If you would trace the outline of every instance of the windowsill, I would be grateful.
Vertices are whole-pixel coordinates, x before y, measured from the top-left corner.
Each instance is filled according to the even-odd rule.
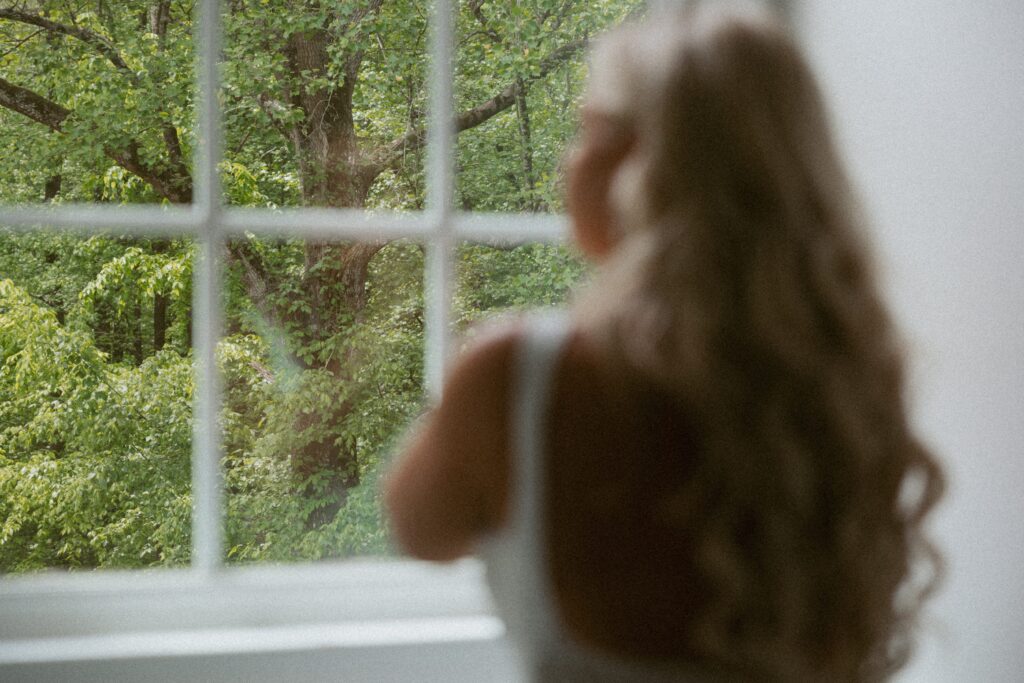
[[[164,658],[169,657],[219,657],[249,654],[357,650],[411,646],[498,642],[504,635],[504,626],[497,617],[477,616],[342,622],[242,628],[221,628],[146,632],[11,640],[0,643],[0,666],[55,662],[77,662]]]
[[[439,679],[472,680],[471,671],[483,665],[511,677],[511,656],[503,639],[504,627],[493,614],[480,563],[471,559],[443,567],[414,562],[361,560],[317,565],[228,568],[208,577],[186,570],[8,577],[0,581],[0,678],[42,678],[60,674],[67,666],[80,673],[95,668],[97,676],[132,677],[143,674],[160,679],[165,669],[168,679],[194,669],[221,681],[214,673],[221,668],[229,680],[248,666],[263,680],[276,679],[267,667],[284,666],[291,660],[305,668],[320,667],[337,679],[349,680],[341,672],[378,671],[385,681],[435,666]]]

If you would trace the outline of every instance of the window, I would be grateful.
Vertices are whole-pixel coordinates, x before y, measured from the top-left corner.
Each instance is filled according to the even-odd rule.
[[[119,456],[137,472],[163,477],[129,484],[123,472],[95,472],[107,450],[98,447],[77,473],[93,492],[69,504],[112,505],[113,488],[131,514],[156,524],[121,553],[64,550],[62,535],[88,535],[93,548],[109,548],[92,530],[57,524],[49,538],[28,528],[14,556],[31,558],[31,543],[45,543],[43,565],[123,567],[120,571],[29,574],[0,578],[0,665],[14,676],[92,672],[99,679],[138,665],[157,678],[170,657],[185,656],[209,673],[222,662],[270,675],[259,653],[321,653],[317,670],[337,676],[396,661],[394,652],[415,652],[418,675],[481,666],[459,652],[499,651],[500,624],[490,616],[479,568],[472,560],[445,569],[386,559],[282,566],[285,561],[385,552],[379,534],[346,534],[344,504],[373,518],[373,461],[302,458],[305,446],[382,452],[426,387],[437,391],[454,330],[497,308],[556,303],[584,270],[563,248],[557,168],[583,75],[582,51],[591,35],[643,7],[639,0],[482,2],[440,2],[430,15],[421,3],[342,2],[302,4],[272,0],[198,3],[192,33],[188,4],[156,1],[113,8],[109,4],[40,2],[0,10],[0,119],[6,162],[0,162],[3,278],[45,263],[57,270],[84,253],[103,266],[69,283],[65,273],[51,280],[93,316],[78,329],[16,278],[0,294],[4,316],[52,335],[33,340],[58,384],[36,381],[37,397],[53,407],[39,433],[58,430],[74,409],[91,415],[91,435],[109,445],[127,421],[138,446]],[[91,347],[81,373],[118,365],[82,403],[67,401],[78,367],[57,351],[75,346],[79,329]],[[41,455],[30,462],[11,449],[1,453],[11,487],[46,473],[32,468],[61,460],[63,444],[32,442]],[[247,448],[273,431],[293,438],[281,467],[308,468],[273,479]],[[290,507],[260,508],[269,480],[295,483]],[[33,404],[12,402],[0,418],[11,439],[16,419],[36,420]],[[361,396],[344,393],[359,373],[376,373]],[[191,457],[155,461],[154,442],[169,453],[191,448]],[[155,410],[151,397],[176,390],[176,401]],[[275,412],[253,402],[273,386]],[[18,535],[9,514],[3,542]],[[51,486],[54,508],[69,494]],[[197,59],[198,86],[185,76]],[[336,424],[359,423],[343,434]]]

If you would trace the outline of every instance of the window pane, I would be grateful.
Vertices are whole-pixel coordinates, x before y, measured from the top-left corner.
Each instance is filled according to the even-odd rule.
[[[457,206],[470,211],[562,211],[559,164],[575,129],[576,110],[585,75],[585,51],[591,37],[616,24],[645,4],[636,0],[603,0],[591,2],[553,2],[549,0],[520,0],[516,2],[459,2],[456,94],[459,128],[457,166]]]
[[[229,562],[284,561],[389,553],[377,491],[383,460],[410,419],[423,403],[423,249],[404,240],[387,243],[328,243],[305,240],[274,241],[251,238],[230,244],[228,328],[219,352],[225,376],[225,467],[228,492],[227,544]]]
[[[104,236],[82,237],[42,232],[19,234],[0,229],[0,573],[50,568],[139,567],[186,564],[190,553],[190,455],[193,372],[190,347],[191,271],[193,245],[187,240]]]
[[[226,138],[223,183],[230,204],[256,206],[315,206],[417,209],[423,205],[422,145],[426,95],[426,5],[414,0],[384,3],[358,2],[295,2],[291,0],[238,0],[225,4],[226,60],[224,89]]]
[[[190,202],[192,193],[191,150],[194,145],[192,3],[155,1],[146,3],[108,2],[97,3],[45,2],[18,3],[0,19],[0,189],[0,203],[67,201],[116,203]]]
[[[465,333],[473,323],[501,313],[527,310],[538,307],[562,306],[568,303],[575,288],[585,280],[588,273],[587,265],[573,248],[558,245],[531,243],[517,246],[502,247],[466,244],[460,248],[458,256],[458,282],[454,310],[456,330]]]

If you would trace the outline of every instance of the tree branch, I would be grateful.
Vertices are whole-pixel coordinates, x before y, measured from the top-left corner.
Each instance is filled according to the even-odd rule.
[[[356,10],[350,18],[350,19],[346,26],[346,29],[356,26],[367,16],[377,14],[383,4],[383,0],[371,0],[366,6]]]
[[[166,37],[166,33],[170,19],[170,0],[161,0],[150,5],[148,12],[149,31],[158,36],[162,50]]]
[[[174,176],[180,178],[189,177],[189,170],[182,150],[179,136],[176,127],[169,122],[162,125],[162,136],[169,159],[171,171]],[[149,31],[158,37],[160,53],[164,51],[166,46],[166,36],[171,17],[171,5],[170,0],[161,0],[150,5],[148,11]]]
[[[0,54],[0,59],[1,59],[15,52],[23,45],[38,35],[44,32],[41,28],[18,40],[15,44],[6,51]]]
[[[575,0],[564,0],[564,1],[556,13],[549,9],[543,14],[539,23],[544,24],[546,21],[554,15],[555,19],[552,29],[557,30],[560,28],[564,20],[568,14],[568,10],[573,8],[575,4]]]
[[[280,324],[278,312],[270,303],[270,298],[274,285],[262,257],[254,248],[249,238],[245,237],[228,241],[227,246],[229,262],[236,263],[242,267],[242,278],[251,301],[266,322],[275,326]]]
[[[589,42],[587,38],[581,38],[562,45],[554,50],[541,61],[539,71],[511,83],[493,97],[470,109],[457,114],[455,118],[455,132],[459,133],[480,125],[513,105],[522,88],[534,81],[539,80],[586,47]],[[407,154],[420,148],[425,142],[426,129],[419,127],[411,130],[384,147],[379,153],[376,166],[378,171],[398,163]]]
[[[503,44],[504,40],[490,25],[482,11],[482,7],[485,0],[472,0],[469,4],[472,13],[481,27],[485,35],[498,44]]]
[[[165,124],[162,129],[162,135],[165,147],[168,153],[172,173],[177,177],[183,178],[191,176],[190,174],[180,142],[176,127],[170,124]]]
[[[181,149],[180,140],[175,127],[169,124],[162,127],[162,137],[169,157],[172,174],[180,181],[168,183],[169,178],[161,178],[161,174],[154,172],[138,162],[137,145],[121,150],[107,151],[108,155],[124,167],[151,183],[158,192],[173,201],[190,201],[183,198],[191,195],[191,188],[184,192],[180,179],[189,177],[189,172]],[[140,81],[110,42],[98,33],[73,25],[68,25],[53,21],[41,15],[12,9],[0,9],[0,18],[35,26],[46,31],[75,38],[89,45],[104,56],[119,70],[126,74],[132,84],[138,86]],[[149,29],[158,36],[162,46],[170,18],[170,1],[163,0],[148,8]],[[57,129],[48,122],[28,116],[33,119]],[[157,186],[166,186],[162,190]]]
[[[358,71],[364,57],[364,50],[360,49],[352,52],[344,64],[343,71],[346,77],[342,87],[353,86],[357,77]],[[367,6],[355,12],[349,21],[347,29],[358,25],[368,16],[377,14],[383,4],[383,0],[372,0]]]
[[[0,78],[0,106],[4,107],[23,115],[30,119],[47,127],[56,132],[61,132],[64,120],[72,113],[68,109],[28,89],[18,86]]]
[[[265,92],[257,95],[257,102],[268,117],[272,126],[285,138],[294,144],[296,143],[294,127],[289,127],[284,125],[280,118],[289,112],[288,107],[280,101],[273,98]]]
[[[144,162],[139,155],[140,144],[136,140],[132,140],[123,148],[114,148],[110,146],[104,146],[104,153],[121,166],[146,182],[161,196],[175,203],[190,203],[192,198],[191,177],[184,168],[186,175],[180,175],[178,171],[173,169],[170,173],[153,168]]]
[[[40,15],[12,9],[0,9],[0,18],[36,26],[49,32],[73,37],[89,45],[105,56],[114,66],[120,70],[130,73],[132,72],[112,44],[104,37],[92,31],[75,26],[71,26],[50,20]]]
[[[158,170],[143,162],[139,155],[140,144],[133,139],[124,148],[104,147],[104,153],[119,165],[149,183],[158,194],[173,202],[180,203],[190,203],[192,195],[191,178],[183,164],[172,163],[172,172]],[[28,89],[18,86],[0,78],[0,106],[9,109],[49,128],[55,132],[62,132],[64,121],[73,113],[66,108]]]

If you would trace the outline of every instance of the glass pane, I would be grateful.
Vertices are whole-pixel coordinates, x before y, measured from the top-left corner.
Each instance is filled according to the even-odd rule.
[[[576,127],[576,111],[585,76],[585,49],[592,37],[641,9],[644,3],[636,0],[603,0],[588,2],[569,2],[546,0],[518,0],[514,2],[459,2],[456,94],[459,133],[457,159],[457,205],[467,211],[556,212],[563,210],[559,164]]]
[[[190,337],[192,243],[179,239],[145,239],[111,236],[82,237],[42,232],[19,234],[0,229],[0,574],[49,568],[142,567],[187,564],[190,551],[190,453],[193,382]]]
[[[458,279],[454,309],[456,332],[471,332],[471,324],[499,314],[527,310],[533,308],[567,305],[576,287],[585,280],[589,272],[586,264],[573,248],[551,244],[532,243],[506,247],[465,244],[458,251]]]
[[[225,467],[228,492],[227,544],[229,562],[289,561],[390,553],[378,493],[383,461],[408,422],[423,406],[423,249],[404,240],[387,243],[328,243],[305,240],[274,241],[251,238],[233,242],[229,247],[228,329],[219,351],[225,378]]]
[[[189,203],[192,195],[191,150],[194,144],[194,58],[191,10],[193,4],[156,0],[149,2],[46,2],[16,3],[0,17],[0,176],[0,203],[77,202],[128,203]]]
[[[427,5],[413,0],[398,2],[295,2],[291,0],[237,0],[225,4],[226,56],[224,91],[226,140],[222,177],[229,204],[249,206],[311,206],[421,209],[424,193],[422,165],[427,86],[425,82]]]

